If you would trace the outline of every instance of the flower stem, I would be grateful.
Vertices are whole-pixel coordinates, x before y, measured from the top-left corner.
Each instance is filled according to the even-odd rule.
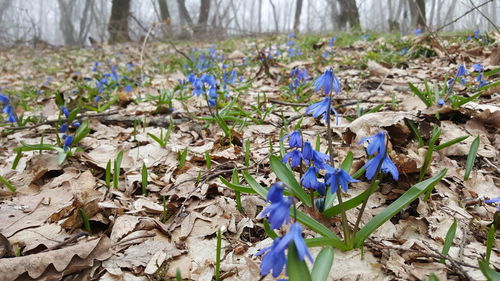
[[[344,207],[341,192],[339,187],[336,192],[339,203],[339,205],[341,216],[341,222],[344,234],[344,238],[347,245],[349,245],[349,241],[351,240],[351,235],[346,214],[346,211]],[[326,120],[327,126],[327,137],[328,147],[330,159],[330,163],[333,168],[335,167],[334,161],[334,157],[332,137],[331,127],[330,120],[331,107],[332,95],[332,91],[329,94],[329,102],[327,110],[327,116]]]
[[[384,155],[378,164],[377,169],[370,183],[369,190],[368,188],[369,191],[363,201],[363,203],[360,210],[356,220],[353,233],[355,233],[358,231],[362,216],[365,210],[369,197],[374,193],[380,182],[381,181],[377,180],[378,176],[379,176],[381,167],[385,157],[385,155]],[[387,136],[384,152],[382,153],[387,154],[388,144],[388,138]]]

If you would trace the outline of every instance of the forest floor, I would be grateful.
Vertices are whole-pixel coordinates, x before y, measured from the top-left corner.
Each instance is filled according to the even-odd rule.
[[[435,146],[462,136],[469,136],[457,143],[434,152],[429,167],[423,174],[424,179],[431,178],[446,167],[447,173],[434,187],[429,198],[420,197],[400,210],[368,237],[363,248],[346,251],[335,249],[333,265],[328,280],[441,280],[486,280],[477,263],[486,256],[488,233],[497,208],[483,200],[500,197],[500,84],[500,33],[434,35],[422,34],[417,36],[346,34],[331,37],[311,35],[241,38],[212,43],[175,42],[131,43],[82,49],[62,48],[29,49],[23,48],[0,51],[0,94],[7,97],[15,112],[3,111],[0,123],[0,175],[13,186],[0,184],[0,280],[58,279],[69,280],[174,280],[178,270],[184,280],[215,280],[218,229],[221,233],[220,280],[274,280],[270,275],[260,278],[261,256],[254,256],[258,251],[272,244],[259,213],[270,204],[258,194],[237,193],[222,182],[224,178],[238,188],[254,193],[253,183],[268,188],[279,179],[270,163],[270,154],[281,158],[288,150],[288,140],[279,140],[296,129],[321,152],[327,152],[327,127],[322,119],[305,114],[306,107],[324,97],[310,84],[330,66],[340,81],[341,91],[332,98],[340,122],[331,121],[336,164],[352,156],[351,176],[366,163],[365,148],[357,142],[380,131],[387,132],[391,157],[399,171],[399,181],[384,176],[377,191],[371,196],[361,221],[364,225],[417,183],[434,126],[441,132]],[[218,82],[216,106],[208,107],[204,94],[192,96],[193,84],[187,81],[190,74],[213,74]],[[322,223],[337,236],[343,236],[339,216],[327,217],[303,203],[298,209]],[[362,174],[343,196],[344,201],[354,198],[369,187]],[[500,250],[497,238],[493,246],[489,265],[492,270],[500,270]],[[446,90],[447,80],[454,77],[461,64],[468,70],[463,85],[458,77],[451,91]],[[297,81],[296,90],[289,87],[296,77],[290,75],[294,68],[307,70],[308,78]],[[452,224],[457,226],[448,255],[442,255],[443,246]],[[359,208],[351,208],[346,214],[351,226],[356,220]],[[303,234],[305,239],[322,236],[304,225]],[[425,97],[417,97],[408,84],[414,84]],[[289,171],[298,179],[303,166]],[[309,247],[315,258],[321,247]],[[463,180],[468,166],[472,167],[469,179]],[[477,77],[481,75],[487,86],[480,87]],[[482,64],[483,70],[474,71],[473,64]],[[288,227],[284,227],[276,233],[283,236]],[[438,98],[443,98],[444,106],[437,105]],[[13,123],[7,122],[9,115],[17,120]]]

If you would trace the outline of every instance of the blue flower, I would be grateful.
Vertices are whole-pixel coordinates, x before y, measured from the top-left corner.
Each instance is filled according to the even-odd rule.
[[[7,122],[13,123],[17,122],[16,121],[15,113],[13,107],[9,104],[3,108],[3,112],[8,115]]]
[[[399,176],[399,173],[397,168],[387,154],[377,154],[376,156],[371,159],[365,164],[366,170],[366,171],[365,175],[367,179],[371,180],[375,174],[379,165],[381,160],[382,160],[382,162],[380,170],[384,173],[390,173],[392,177],[395,181],[397,181]]]
[[[94,101],[97,102],[99,102],[101,100],[101,96],[97,95],[94,97]]]
[[[340,91],[340,83],[338,79],[333,73],[333,72],[332,68],[329,68],[320,76],[314,81],[312,85],[315,87],[315,92],[319,92],[322,88],[324,94],[329,94],[331,91],[333,86],[333,90],[338,94]]]
[[[318,188],[321,183],[318,181],[317,176],[318,170],[316,167],[312,166],[310,167],[309,167],[305,174],[302,176],[301,180],[301,184],[306,188],[311,188],[315,190],[318,189]]]
[[[462,64],[458,67],[456,75],[457,77],[461,77],[469,74],[464,65]]]
[[[309,143],[311,142],[306,141],[302,149],[302,156],[304,160],[308,161],[312,159],[313,155],[313,149],[311,144]]]
[[[129,93],[132,92],[132,88],[131,85],[127,85],[124,89],[125,91]]]
[[[325,115],[326,117],[325,113],[329,110],[328,109],[330,103],[330,99],[331,98],[327,97],[326,98],[319,102],[313,104],[309,106],[306,110],[306,114],[312,114],[314,118]]]
[[[268,192],[266,200],[272,203],[276,203],[282,200],[283,198],[283,191],[285,186],[284,185],[282,182],[276,182],[276,183],[272,185]]]
[[[313,259],[309,252],[305,243],[302,236],[302,227],[297,223],[293,223],[290,228],[288,232],[278,243],[276,247],[276,251],[284,251],[284,249],[288,248],[288,246],[292,241],[295,245],[299,258],[299,260],[303,261],[306,255],[313,263]]]
[[[282,162],[285,163],[287,163],[291,158],[291,167],[296,167],[300,165],[302,157],[302,153],[298,150],[293,150],[283,156]]]
[[[266,252],[268,252],[264,256],[262,260],[261,266],[261,275],[266,276],[272,269],[272,276],[276,278],[280,275],[286,262],[285,249],[277,248],[277,247],[281,240],[282,239],[278,237],[274,240],[272,245],[261,250],[254,255],[259,256]]]
[[[288,224],[290,221],[290,207],[292,203],[291,199],[287,197],[283,197],[282,200],[272,203],[259,215],[259,218],[263,218],[267,216],[272,229],[277,229],[281,227],[284,223]]]
[[[288,138],[289,138],[289,147],[301,148],[302,146],[302,137],[299,131],[293,131],[293,132],[284,136],[281,140]]]
[[[328,186],[330,186],[330,189],[331,193],[335,193],[340,185],[341,189],[345,192],[347,192],[349,182],[359,182],[359,180],[353,179],[347,172],[342,169],[338,168],[334,168],[332,172],[326,174],[325,177],[325,181]]]
[[[69,117],[70,114],[68,109],[66,108],[68,107],[62,106],[61,109],[62,113],[64,114],[66,118],[70,118]]]
[[[4,95],[0,95],[0,103],[4,103],[2,104],[6,105],[10,103],[10,99],[6,96]]]
[[[62,124],[59,130],[60,133],[66,133],[68,129],[68,125],[69,124],[66,123]]]
[[[484,201],[484,202],[488,204],[500,203],[500,197],[496,197],[496,198],[489,199]],[[500,204],[499,204],[497,210],[499,213],[500,211]]]
[[[413,29],[413,33],[417,36],[418,36],[422,34],[422,29],[418,28],[414,30]]]
[[[476,72],[480,72],[484,71],[484,67],[480,64],[473,64],[473,70]]]
[[[366,137],[361,139],[358,143],[359,144],[364,143],[362,142],[368,141],[368,145],[366,149],[369,155],[373,155],[377,152],[379,154],[384,154],[386,145],[385,142],[385,133],[383,132],[379,132],[374,136]]]
[[[462,85],[465,85],[467,81],[463,76],[461,79],[462,80],[460,80]]]
[[[72,128],[77,128],[81,125],[80,122],[76,121],[74,122],[73,122],[72,126],[74,127]]]
[[[334,44],[337,38],[335,37],[334,37],[330,39],[328,43],[328,46],[332,47]]]
[[[68,147],[72,145],[73,141],[73,136],[69,135],[71,136],[67,136],[64,142],[63,147],[63,148],[65,152],[68,148]]]
[[[445,101],[441,98],[440,97],[437,101],[437,105],[441,107],[445,105]]]

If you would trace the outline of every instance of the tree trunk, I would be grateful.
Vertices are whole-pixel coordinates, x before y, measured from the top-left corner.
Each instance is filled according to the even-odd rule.
[[[182,29],[181,36],[182,38],[186,38],[190,37],[190,33],[188,29],[187,27],[186,29],[186,23],[191,29],[193,25],[193,22],[187,9],[185,5],[185,0],[177,0],[178,7],[179,11],[179,15],[181,23]]]
[[[207,31],[207,24],[209,16],[211,0],[201,0],[198,22],[194,29],[194,33],[197,35],[208,32]]]
[[[167,0],[158,0],[158,3],[160,10],[161,19],[163,23],[170,24],[171,20],[170,12],[168,6]]]
[[[258,32],[261,33],[262,33],[262,0],[259,0],[258,13]]]
[[[295,34],[298,34],[300,22],[300,18],[302,9],[303,0],[297,0],[296,3],[296,8],[295,13],[293,31],[294,29]]]
[[[108,24],[109,40],[110,43],[123,42],[131,40],[128,33],[128,20],[129,16],[130,4],[131,0],[113,0],[112,5],[111,16]]]
[[[338,0],[340,5],[340,14],[338,17],[337,25],[342,29],[346,29],[347,27],[354,28],[360,28],[359,13],[355,0]]]
[[[276,7],[272,0],[269,0],[269,1],[271,5],[274,19],[275,25],[275,32],[278,33],[279,31],[279,19],[277,15],[276,8]]]
[[[426,26],[425,11],[425,0],[408,0],[410,9],[412,27],[415,28],[422,28]]]
[[[76,40],[74,36],[75,35],[74,28],[72,21],[72,11],[73,5],[71,5],[64,0],[58,0],[58,4],[60,13],[59,25],[64,39],[64,44],[72,46],[77,44]]]

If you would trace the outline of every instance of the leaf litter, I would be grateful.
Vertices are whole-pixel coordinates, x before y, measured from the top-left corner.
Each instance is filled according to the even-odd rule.
[[[265,234],[262,220],[256,218],[267,203],[255,195],[241,194],[243,212],[238,211],[234,192],[226,188],[219,180],[220,175],[230,180],[232,171],[245,169],[245,142],[249,140],[251,165],[248,169],[261,185],[270,186],[276,179],[269,166],[269,148],[277,152],[281,128],[286,134],[293,129],[293,120],[301,120],[303,134],[312,142],[320,135],[320,148],[325,148],[324,125],[311,117],[304,118],[302,104],[319,98],[312,95],[306,100],[291,103],[282,93],[292,67],[305,67],[312,73],[319,72],[322,67],[334,65],[353,105],[341,106],[346,100],[337,100],[341,123],[333,129],[339,155],[344,157],[350,149],[354,154],[354,167],[360,167],[363,151],[355,144],[364,136],[371,135],[382,129],[388,132],[395,162],[405,179],[393,185],[385,185],[374,195],[362,220],[366,222],[407,189],[422,166],[425,150],[416,145],[409,122],[416,123],[421,133],[428,141],[433,124],[438,123],[442,129],[439,144],[463,136],[470,136],[457,144],[434,153],[429,175],[447,167],[448,175],[436,185],[430,201],[413,204],[380,227],[367,242],[363,253],[357,249],[347,252],[335,250],[335,259],[329,280],[426,280],[432,272],[441,280],[486,280],[477,267],[477,259],[484,256],[487,228],[496,209],[479,200],[499,196],[500,107],[498,86],[486,90],[477,102],[470,102],[459,108],[427,106],[409,91],[407,83],[441,82],[456,69],[457,61],[483,64],[486,69],[498,69],[498,48],[451,43],[447,50],[458,57],[451,61],[432,38],[422,37],[412,43],[412,49],[427,48],[435,50],[436,56],[408,58],[396,63],[366,57],[367,52],[378,52],[381,47],[396,48],[382,39],[371,42],[360,40],[351,45],[335,47],[335,55],[329,60],[316,60],[314,54],[301,60],[273,63],[267,74],[258,60],[243,70],[242,75],[254,78],[247,94],[240,95],[241,107],[259,122],[247,120],[246,126],[234,127],[239,144],[231,145],[224,141],[224,133],[216,124],[208,125],[195,117],[207,116],[206,105],[202,99],[172,100],[174,113],[155,116],[157,107],[154,102],[142,100],[148,95],[159,96],[159,89],[170,89],[187,76],[177,69],[158,74],[152,60],[162,60],[174,66],[181,56],[165,44],[151,42],[147,47],[149,59],[142,70],[153,75],[149,86],[139,87],[130,94],[120,93],[121,104],[112,105],[109,110],[115,115],[89,118],[90,134],[79,144],[85,149],[59,166],[56,154],[25,152],[16,170],[10,170],[15,157],[13,149],[22,143],[37,144],[43,134],[47,143],[56,141],[50,124],[17,131],[0,138],[0,171],[17,189],[15,194],[2,189],[0,208],[0,231],[5,254],[0,260],[0,280],[59,279],[69,275],[106,280],[162,280],[174,278],[178,268],[187,280],[212,280],[214,276],[217,229],[221,230],[223,239],[221,268],[223,280],[258,280],[260,259],[253,255],[273,242]],[[65,70],[81,69],[80,77],[92,77],[90,68],[81,68],[94,62],[95,56],[113,59],[115,63],[130,62],[139,63],[140,47],[126,44],[87,50],[63,50],[66,56],[55,56],[54,66],[61,69],[51,85],[42,85],[47,78],[43,66],[28,67],[5,60],[1,86],[16,90],[26,87],[19,78],[26,74],[33,77],[33,85],[48,93],[30,101],[31,110],[17,109],[29,116],[42,116],[46,122],[57,120],[59,113],[54,92],[70,92],[72,79]],[[116,159],[123,150],[118,189],[106,189],[104,180],[108,161]],[[226,52],[229,61],[236,65],[252,58],[254,42],[245,38],[236,49]],[[442,264],[438,262],[447,231],[455,218],[459,226],[449,254],[454,263]],[[470,180],[463,181],[466,160],[474,137],[479,136],[478,154]],[[22,50],[16,61],[27,61],[52,54],[51,50]],[[175,122],[168,143],[164,149],[147,134],[159,135],[166,133],[169,122]],[[147,169],[148,195],[141,194],[141,168],[144,163]],[[499,245],[496,240],[491,261],[493,268],[500,269]],[[358,116],[360,108],[368,109],[383,103],[380,111]],[[271,109],[266,117],[252,110],[259,98],[259,110]],[[353,184],[353,197],[365,190],[366,185]],[[82,212],[88,216],[92,229],[86,233]],[[179,155],[187,148],[186,164],[180,168]],[[206,154],[211,158],[211,168],[206,167]],[[306,230],[306,238],[317,236],[314,232]],[[357,214],[355,210],[348,218],[354,222]],[[310,248],[314,257],[319,252],[318,248]],[[436,121],[436,113],[447,118]],[[498,79],[498,74],[493,74],[490,79]],[[9,127],[0,127],[1,134]]]

